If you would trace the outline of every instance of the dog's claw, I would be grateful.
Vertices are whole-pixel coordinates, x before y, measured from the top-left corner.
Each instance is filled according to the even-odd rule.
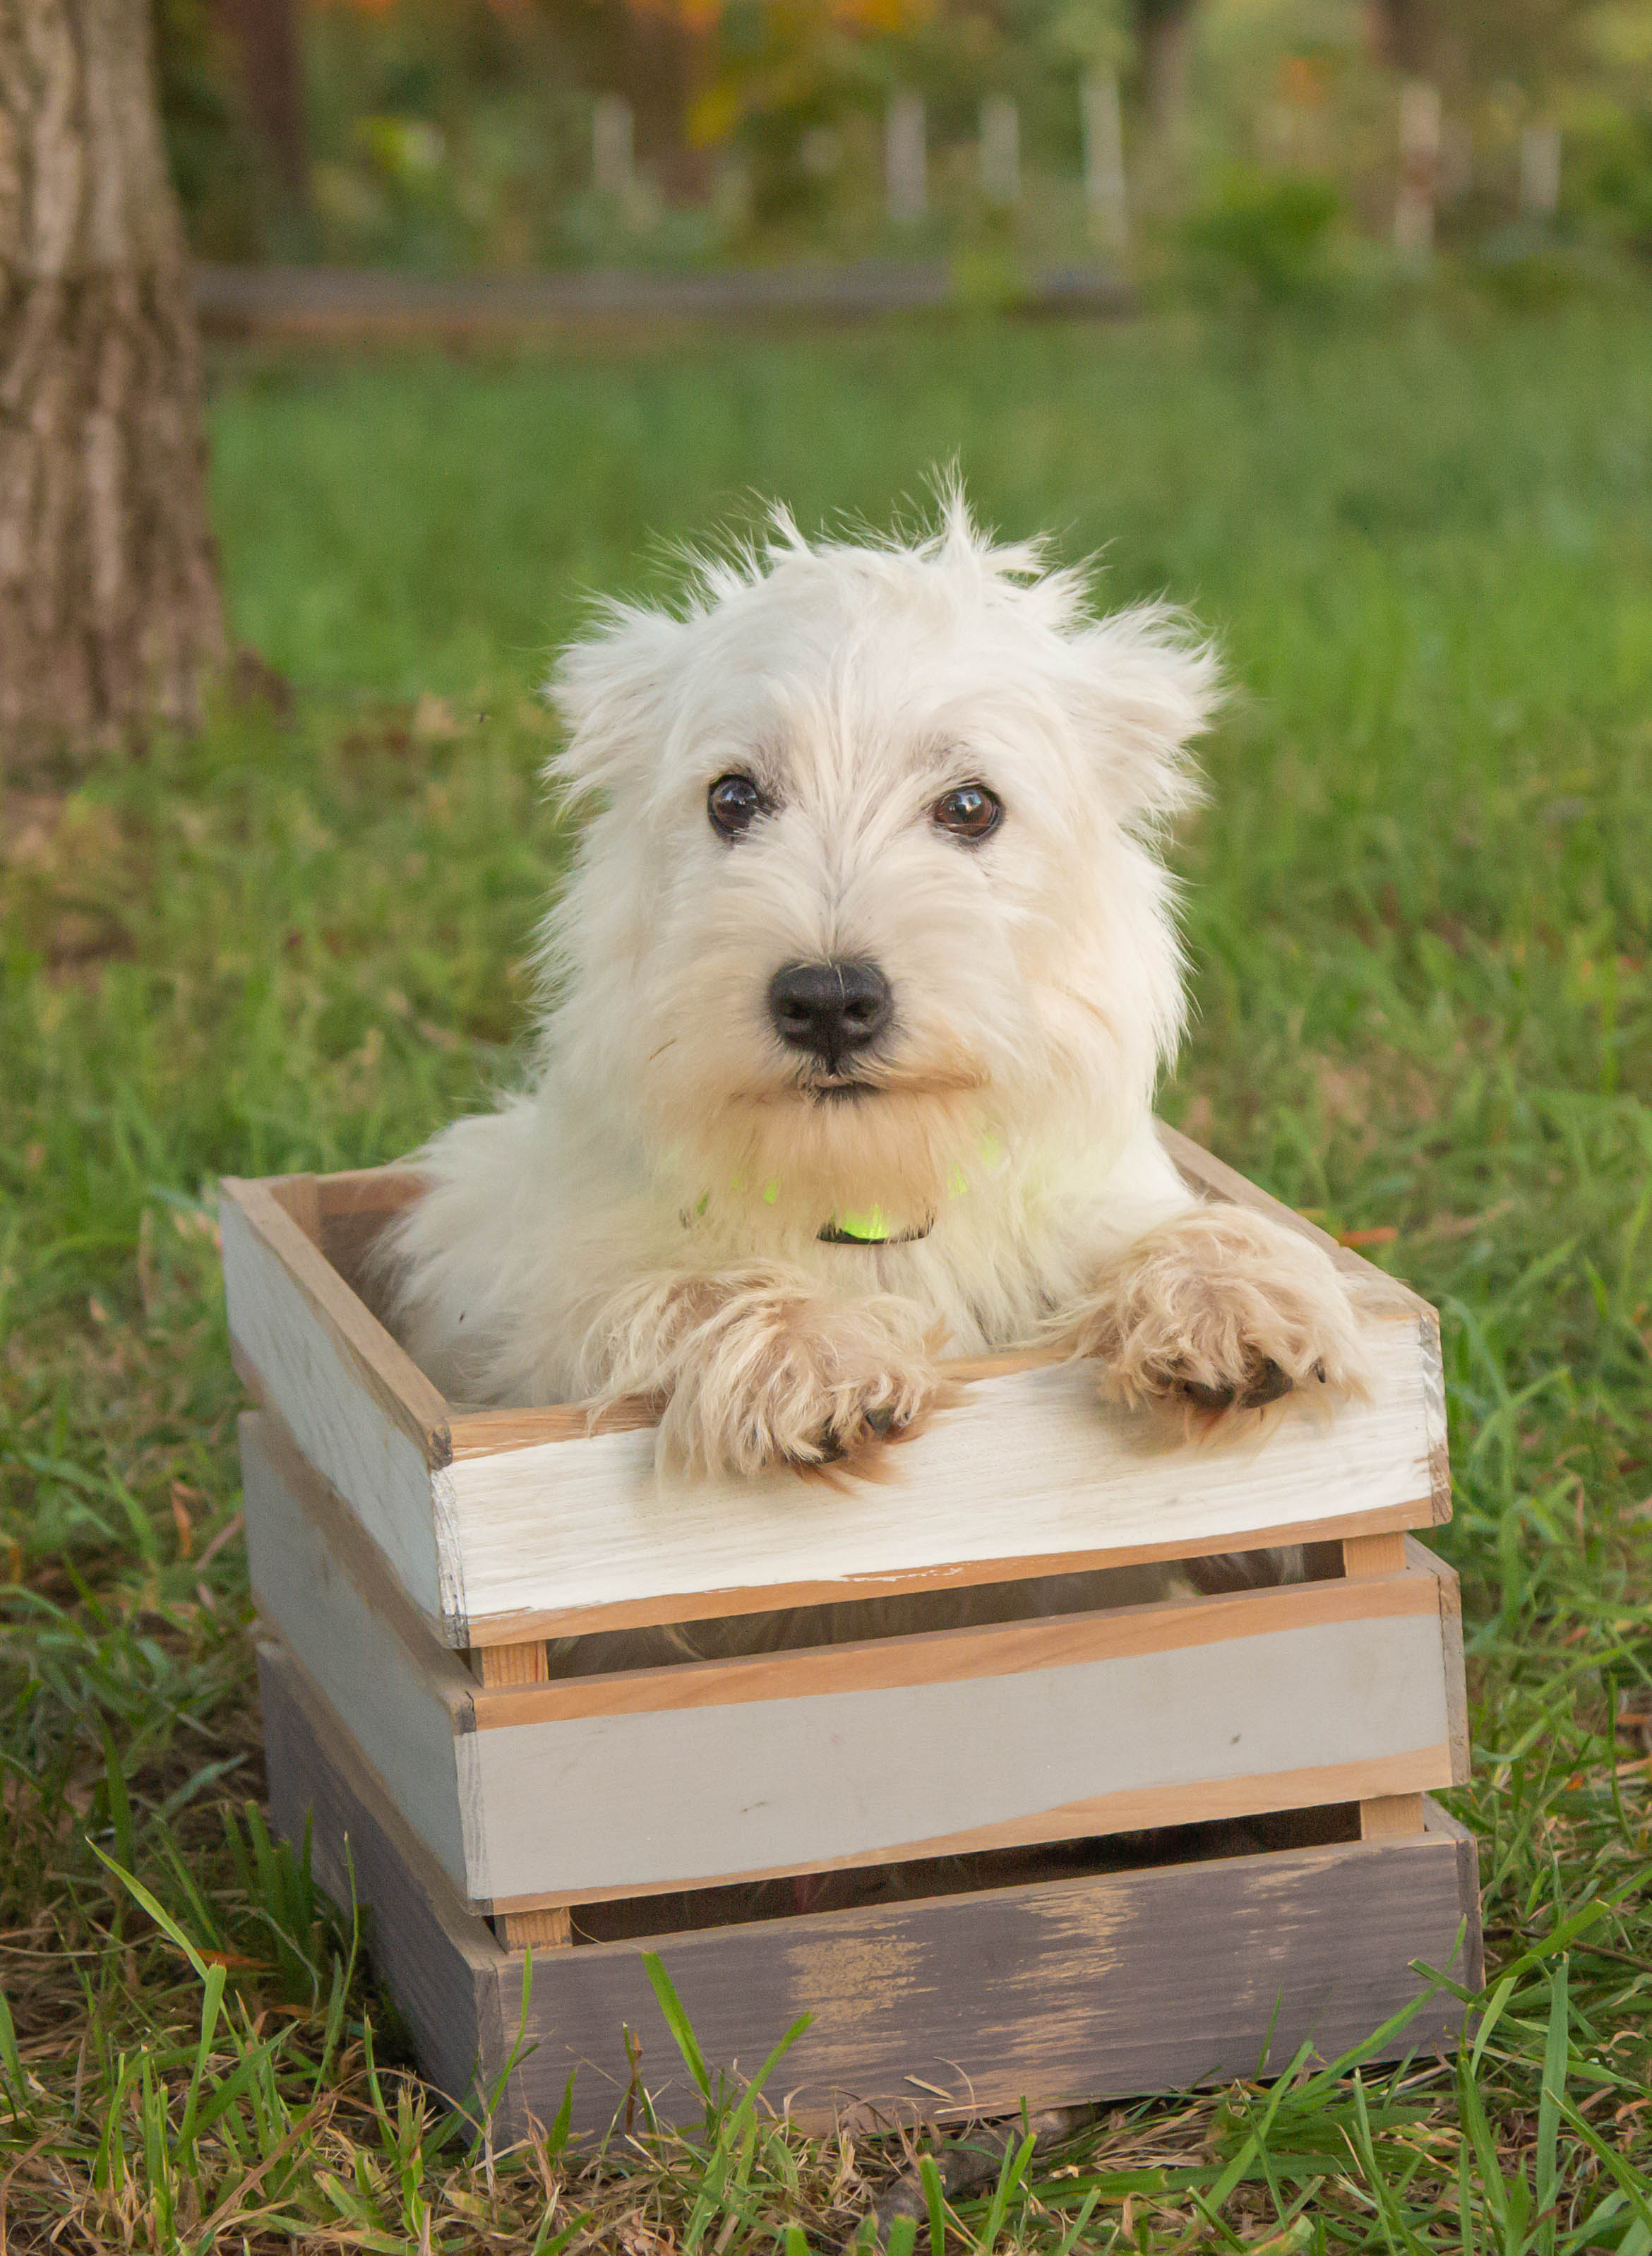
[[[1264,1359],[1260,1370],[1248,1384],[1240,1398],[1240,1407],[1262,1407],[1281,1399],[1293,1390],[1294,1382],[1279,1364],[1271,1357]]]
[[[865,1411],[859,1431],[847,1436],[824,1428],[814,1439],[813,1447],[818,1454],[809,1461],[823,1466],[842,1463],[869,1442],[880,1442],[899,1435],[909,1423],[892,1405],[882,1405]]]
[[[1177,1389],[1195,1407],[1213,1414],[1233,1408],[1262,1408],[1293,1392],[1294,1381],[1273,1357],[1266,1357],[1242,1383],[1216,1387],[1187,1378],[1177,1382]],[[1323,1379],[1324,1372],[1321,1365],[1317,1373]]]

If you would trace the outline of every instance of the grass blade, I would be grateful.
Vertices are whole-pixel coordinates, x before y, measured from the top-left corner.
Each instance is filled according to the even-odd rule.
[[[938,2166],[932,2154],[926,2153],[918,2158],[917,2169],[926,2201],[929,2224],[931,2256],[944,2256],[946,2243],[946,2203]]]
[[[1558,2135],[1561,2104],[1564,2101],[1570,2035],[1568,1959],[1563,1955],[1554,1966],[1551,1977],[1551,2006],[1544,2052],[1536,2143],[1536,2184],[1540,2256],[1554,2256],[1556,2229],[1554,2213],[1558,2185]]]
[[[693,2081],[710,2111],[715,2105],[709,2072],[686,2013],[660,1957],[655,1953],[643,1953],[643,1965],[670,2031]]]

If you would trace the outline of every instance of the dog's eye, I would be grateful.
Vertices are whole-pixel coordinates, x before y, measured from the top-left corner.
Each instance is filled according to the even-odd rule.
[[[1002,803],[992,790],[980,783],[968,783],[948,791],[936,804],[931,813],[938,828],[957,837],[971,842],[981,842],[999,826],[1004,813]]]
[[[763,797],[750,777],[733,772],[719,779],[711,786],[707,799],[708,815],[713,827],[724,835],[732,838],[746,831],[763,807]]]

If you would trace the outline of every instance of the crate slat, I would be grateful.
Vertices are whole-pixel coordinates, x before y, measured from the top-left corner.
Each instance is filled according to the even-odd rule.
[[[608,1433],[465,1456],[466,1419],[453,1421],[455,1461],[443,1477],[461,1551],[473,1644],[905,1593],[1427,1526],[1436,1518],[1431,1462],[1438,1441],[1427,1365],[1435,1345],[1428,1327],[1409,1313],[1369,1320],[1365,1329],[1377,1374],[1373,1400],[1335,1408],[1288,1400],[1267,1419],[1199,1448],[1171,1442],[1156,1419],[1098,1402],[1095,1374],[1082,1364],[1042,1364],[971,1383],[917,1440],[889,1451],[879,1482],[805,1480],[791,1471],[741,1479],[679,1480],[657,1473],[651,1430]]]
[[[703,1663],[488,1690],[435,1641],[356,1531],[262,1418],[242,1428],[250,1559],[256,1598],[464,1898],[495,1911],[636,1893],[1423,1790],[1452,1780],[1452,1719],[1436,1575],[1426,1569]]]
[[[231,1329],[240,1368],[381,1548],[404,1589],[448,1645],[460,1648],[928,1590],[1292,1542],[1355,1538],[1427,1525],[1450,1512],[1437,1321],[1416,1296],[1340,1249],[1379,1375],[1373,1401],[1335,1407],[1291,1401],[1200,1449],[1174,1446],[1155,1421],[1099,1404],[1093,1371],[1023,1353],[956,1363],[957,1399],[919,1436],[882,1456],[877,1482],[780,1472],[765,1479],[702,1482],[657,1472],[648,1410],[622,1404],[594,1422],[578,1407],[461,1413],[446,1403],[325,1257],[324,1246],[357,1271],[374,1230],[418,1188],[416,1173],[391,1168],[264,1184],[225,1181],[221,1222]],[[1166,1131],[1183,1172],[1318,1234]]]
[[[246,1414],[239,1424],[249,1569],[257,1604],[292,1625],[294,1647],[325,1687],[327,1698],[350,1721],[359,1744],[389,1793],[462,1891],[466,1867],[465,1817],[461,1804],[457,1738],[472,1681],[456,1657],[433,1639],[350,1515],[340,1511],[317,1516],[313,1487],[289,1444],[285,1450],[260,1414]],[[299,1499],[308,1493],[312,1508],[306,1512]]]
[[[440,1875],[304,1691],[290,1660],[273,1643],[259,1648],[272,1808],[279,1829],[296,1842],[313,1812],[317,1874],[333,1893],[371,1907],[375,1962],[414,2029],[427,2074],[458,2097],[500,2075],[511,2046],[526,2041],[495,2123],[496,2138],[517,2138],[553,2119],[572,2071],[575,2131],[600,2134],[625,2104],[624,2027],[641,2038],[643,2081],[663,2122],[696,2121],[703,2106],[664,2027],[640,1955],[657,1949],[714,2069],[755,2069],[779,2034],[805,2011],[814,2021],[778,2072],[770,2097],[811,2129],[872,2120],[941,2120],[1222,2081],[1286,2062],[1305,2038],[1330,2058],[1361,2041],[1422,1992],[1412,1959],[1450,1969],[1470,1988],[1481,1980],[1473,1841],[1430,1803],[1424,1834],[986,1889],[981,1892],[535,1953],[525,2028],[521,2023],[523,1962],[449,1900]],[[1432,1998],[1376,2057],[1455,2042],[1461,2008]]]
[[[221,1180],[219,1214],[229,1327],[237,1369],[257,1396],[276,1406],[308,1459],[349,1505],[413,1601],[432,1619],[461,1618],[465,1611],[459,1550],[440,1527],[440,1491],[431,1476],[450,1454],[446,1406],[440,1394],[344,1283],[317,1247],[264,1183]]]

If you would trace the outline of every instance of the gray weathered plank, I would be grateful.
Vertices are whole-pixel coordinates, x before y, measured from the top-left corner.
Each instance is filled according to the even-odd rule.
[[[443,2091],[461,2100],[470,2094],[479,2055],[497,2061],[500,1983],[505,1956],[484,1924],[460,1910],[445,1890],[429,1884],[430,1868],[380,1794],[366,1789],[359,1774],[348,1783],[340,1751],[327,1752],[317,1719],[300,1702],[296,1671],[277,1643],[260,1642],[258,1661],[271,1813],[277,1831],[296,1845],[311,1821],[314,1876],[331,1897],[348,1908],[354,1900],[370,1911],[370,1948],[376,1970],[414,2034],[422,2072]]]
[[[776,2076],[772,2095],[806,2125],[881,2118],[939,2119],[1194,2085],[1282,2065],[1307,2038],[1327,2057],[1359,2043],[1420,1991],[1413,1958],[1480,1978],[1473,1841],[1430,1804],[1429,1833],[1401,1841],[1341,1844],[1156,1866],[668,1935],[655,1942],[713,2065],[752,2073],[778,2034],[805,2011],[815,2020]],[[522,1964],[456,1907],[442,1908],[442,1881],[338,1741],[326,1740],[299,1701],[295,1676],[271,1653],[263,1664],[266,1715],[283,1779],[276,1806],[285,1829],[299,1828],[306,1780],[314,1808],[319,1872],[336,1876],[347,1833],[385,1980],[418,2029],[443,2000],[455,2024],[427,2040],[426,2072],[450,2090],[467,2084],[457,2059],[480,2042],[485,2067],[496,2071],[519,2026]],[[642,1963],[643,1941],[580,1945],[535,1959],[524,2058],[511,2082],[501,2136],[552,2118],[573,2071],[575,2128],[600,2133],[623,2103],[628,2076],[622,2027],[641,2036],[643,2079],[664,2120],[693,2120],[700,2105],[664,2027]],[[1461,2010],[1438,1997],[1424,2005],[1384,2055],[1454,2042]]]

